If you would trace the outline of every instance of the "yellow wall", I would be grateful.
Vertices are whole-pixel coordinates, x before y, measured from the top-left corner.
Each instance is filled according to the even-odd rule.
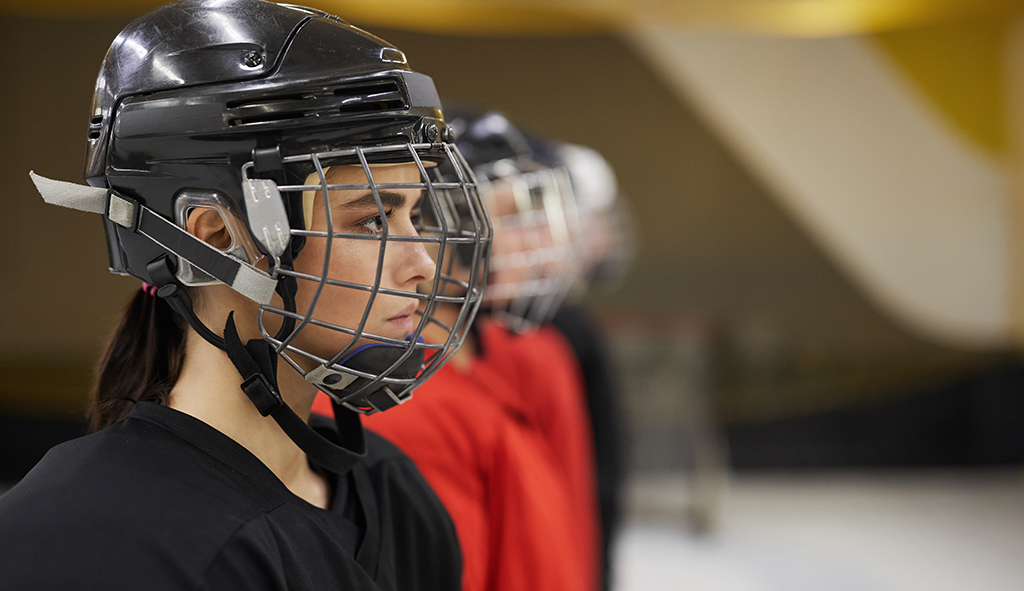
[[[874,35],[875,40],[918,88],[958,131],[992,154],[1004,156],[1008,149],[1005,49],[1010,23],[1005,19],[985,19],[925,28],[904,29]]]

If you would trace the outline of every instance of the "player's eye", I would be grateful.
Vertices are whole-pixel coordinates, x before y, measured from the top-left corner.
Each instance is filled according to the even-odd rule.
[[[372,234],[379,234],[383,232],[384,226],[384,216],[377,214],[361,221],[358,225],[364,228],[368,232]],[[389,219],[391,219],[394,209],[387,211],[385,215]]]

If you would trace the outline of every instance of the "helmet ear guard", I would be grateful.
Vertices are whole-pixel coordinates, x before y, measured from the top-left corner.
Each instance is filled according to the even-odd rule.
[[[263,255],[258,249],[237,208],[230,199],[221,192],[184,189],[174,198],[175,218],[178,226],[187,231],[189,230],[189,216],[195,208],[214,210],[220,217],[231,239],[231,243],[222,251],[250,265],[255,265]],[[215,284],[219,281],[179,256],[176,277],[184,285],[192,287]]]

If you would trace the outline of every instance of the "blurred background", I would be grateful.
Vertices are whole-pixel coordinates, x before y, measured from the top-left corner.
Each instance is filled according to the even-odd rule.
[[[599,150],[614,166],[636,230],[636,259],[617,289],[588,295],[584,302],[599,320],[622,381],[629,475],[625,525],[616,552],[615,589],[1020,589],[1024,584],[1024,139],[1024,3],[1014,0],[457,0],[312,0],[308,3],[372,31],[405,51],[412,67],[433,77],[443,100],[501,110],[526,130]],[[163,2],[142,0],[4,0],[0,7],[0,55],[4,55],[2,177],[8,187],[0,259],[7,275],[0,297],[5,314],[0,342],[0,483],[15,483],[51,445],[83,433],[82,413],[94,363],[114,319],[139,282],[108,274],[100,222],[92,216],[45,206],[28,179],[29,169],[51,178],[80,181],[93,82],[109,42],[129,21]]]

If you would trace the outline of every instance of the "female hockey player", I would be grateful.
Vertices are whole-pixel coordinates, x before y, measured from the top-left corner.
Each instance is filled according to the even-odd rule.
[[[410,460],[379,437],[362,432],[359,416],[395,407],[457,351],[479,304],[489,239],[489,222],[444,121],[431,79],[411,71],[401,50],[321,11],[254,0],[187,0],[163,7],[133,22],[115,39],[100,69],[88,133],[86,187],[32,176],[47,202],[102,214],[112,270],[144,281],[125,312],[99,367],[91,409],[95,433],[54,448],[0,503],[0,589],[459,589],[461,556],[451,521]],[[335,420],[329,424],[306,423],[317,390],[330,394]],[[458,295],[451,295],[451,251],[459,248]],[[435,315],[440,301],[456,315],[442,324]],[[427,326],[442,335],[428,343],[421,336]],[[440,169],[455,179],[441,182]]]

